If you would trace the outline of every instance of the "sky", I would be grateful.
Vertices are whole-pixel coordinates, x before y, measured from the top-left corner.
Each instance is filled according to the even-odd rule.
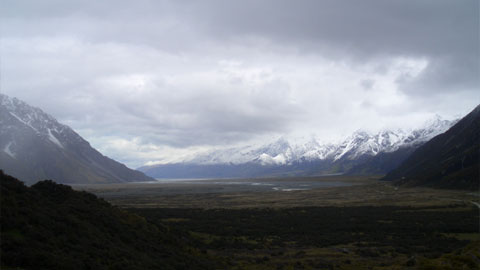
[[[266,140],[280,136],[301,136],[314,134],[323,141],[333,140],[359,129],[374,131],[386,128],[416,128],[436,114],[450,120],[463,116],[480,103],[479,40],[479,0],[390,0],[321,0],[258,0],[224,1],[151,0],[121,1],[3,0],[0,15],[0,92],[23,100],[45,111],[71,127],[102,153],[135,168],[149,162],[163,163],[177,161],[199,152]]]

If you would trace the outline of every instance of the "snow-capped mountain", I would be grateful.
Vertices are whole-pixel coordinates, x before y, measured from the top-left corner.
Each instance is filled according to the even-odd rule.
[[[357,172],[386,173],[405,158],[415,149],[435,136],[444,132],[453,125],[455,121],[442,120],[439,116],[425,123],[423,128],[411,130],[385,130],[375,133],[360,130],[356,132],[337,143],[323,143],[314,136],[307,138],[293,138],[281,137],[269,143],[258,145],[252,145],[223,149],[197,155],[180,163],[145,166],[138,169],[154,177],[175,177],[170,174],[163,174],[167,171],[172,172],[181,164],[182,171],[190,171],[191,166],[195,167],[194,172],[198,174],[208,171],[209,177],[214,177],[212,170],[222,168],[222,175],[229,171],[226,175],[231,177],[258,176],[256,172],[265,173],[272,175],[279,171],[283,175],[293,171],[305,174],[305,167],[309,173],[321,174],[326,173],[347,173],[353,170]],[[200,175],[190,175],[188,173],[180,177],[203,177]],[[361,168],[361,164],[368,164],[369,168]],[[373,162],[374,157],[378,158]]]
[[[140,172],[132,170],[121,164],[102,155],[90,146],[90,144],[69,127],[60,123],[54,118],[38,108],[33,107],[22,101],[0,94],[0,168],[6,173],[30,183],[40,180],[49,179],[64,183],[88,183],[138,181],[152,180]]]
[[[189,160],[185,160],[186,163],[203,164],[217,164],[228,163],[239,164],[249,162],[256,162],[265,165],[284,165],[296,162],[320,160],[334,160],[347,159],[352,160],[364,155],[373,156],[383,152],[392,152],[397,150],[402,147],[406,147],[419,145],[444,132],[453,125],[454,122],[446,120],[436,117],[434,120],[428,121],[424,128],[407,131],[399,129],[395,130],[384,130],[377,133],[371,133],[361,130],[354,133],[337,144],[329,143],[323,144],[313,136],[307,140],[294,138],[290,140],[284,137],[281,137],[273,142],[262,145],[231,148],[215,151],[209,153],[196,156]]]
[[[338,160],[344,158],[352,160],[364,155],[374,156],[380,153],[387,153],[395,151],[403,147],[417,146],[444,132],[450,128],[456,121],[443,120],[437,117],[436,117],[434,121],[428,121],[426,126],[423,128],[410,131],[406,131],[399,129],[394,131],[386,130],[373,134],[362,131],[357,131],[338,146],[332,156],[334,160]]]
[[[6,95],[0,94],[0,108],[2,112],[2,116],[0,120],[1,127],[0,132],[1,139],[0,144],[0,150],[3,145],[3,151],[15,159],[19,148],[16,137],[21,130],[27,130],[32,132],[44,141],[64,150],[66,144],[82,142],[82,138],[67,126],[59,123],[56,119],[37,108],[29,106],[28,104],[15,98],[10,98]]]

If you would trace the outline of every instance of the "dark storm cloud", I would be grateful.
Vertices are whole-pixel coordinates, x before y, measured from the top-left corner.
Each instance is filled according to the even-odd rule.
[[[270,39],[275,43],[293,45],[302,53],[320,53],[328,56],[359,61],[367,61],[373,58],[391,56],[426,57],[431,63],[415,90],[422,90],[429,93],[437,90],[447,91],[470,90],[478,88],[479,74],[479,1],[473,0],[451,1],[384,1],[380,0],[354,1],[318,1],[314,0],[292,1],[253,1],[221,2],[214,5],[198,5],[203,10],[197,14],[203,15],[200,21],[206,22],[206,28],[214,35],[237,42],[239,35],[260,37]],[[413,90],[407,86],[406,91]]]

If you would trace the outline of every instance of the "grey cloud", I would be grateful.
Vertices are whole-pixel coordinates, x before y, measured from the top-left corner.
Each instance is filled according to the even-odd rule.
[[[473,0],[451,1],[446,0],[430,1],[423,0],[406,2],[399,0],[385,2],[381,0],[353,1],[320,1],[312,0],[290,1],[286,0],[244,1],[147,1],[103,1],[99,2],[69,1],[9,1],[2,13],[6,21],[18,19],[31,26],[38,34],[75,31],[86,36],[107,36],[109,40],[136,41],[160,41],[166,28],[169,36],[178,37],[174,33],[189,29],[188,35],[199,31],[203,34],[210,33],[210,38],[224,38],[239,42],[238,37],[257,36],[297,46],[311,47],[316,50],[323,48],[332,51],[338,50],[343,54],[357,54],[357,57],[390,54],[401,54],[424,55],[478,52],[478,1]],[[54,29],[48,25],[62,19],[66,19],[63,24],[58,24]],[[7,33],[18,33],[18,29],[7,29]],[[164,44],[175,40],[163,40]],[[80,32],[87,25],[86,32]],[[25,28],[21,31],[30,31]]]
[[[360,82],[360,84],[363,88],[364,89],[368,91],[369,90],[371,90],[375,83],[375,81],[370,79],[365,79]]]
[[[471,55],[464,55],[457,57],[440,57],[432,59],[424,72],[423,72],[418,80],[410,81],[399,81],[402,90],[409,95],[415,96],[422,95],[430,95],[438,93],[465,91],[473,93],[478,92],[480,87],[479,57],[478,52]],[[480,95],[477,95],[478,101],[480,101]]]
[[[478,1],[473,0],[459,1],[390,1],[372,0],[364,1],[360,4],[356,1],[318,1],[312,0],[294,1],[243,1],[239,2],[209,1],[210,5],[197,2],[198,8],[202,10],[197,14],[214,33],[229,37],[235,37],[240,34],[247,35],[256,35],[278,39],[288,43],[301,41],[317,43],[332,43],[358,52],[360,54],[375,54],[420,53],[424,54],[441,53],[452,51],[472,51],[478,48],[478,31]]]

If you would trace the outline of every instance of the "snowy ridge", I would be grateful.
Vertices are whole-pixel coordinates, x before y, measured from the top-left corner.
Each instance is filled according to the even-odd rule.
[[[85,141],[69,127],[60,123],[54,118],[38,108],[33,107],[22,101],[15,98],[11,98],[0,93],[0,108],[3,114],[0,120],[0,124],[2,128],[0,132],[8,137],[2,137],[2,142],[0,142],[0,149],[14,159],[16,155],[15,150],[16,138],[7,136],[6,134],[14,134],[8,131],[20,127],[33,130],[36,135],[41,138],[57,147],[61,150],[70,143],[81,142]]]
[[[263,165],[288,165],[297,162],[307,162],[321,160],[330,160],[335,161],[344,159],[349,160],[354,160],[365,155],[370,156],[374,156],[380,153],[386,153],[395,151],[402,147],[413,146],[417,146],[444,132],[452,126],[456,121],[442,120],[439,115],[425,123],[424,128],[412,130],[383,130],[377,133],[370,133],[366,131],[360,130],[347,137],[339,143],[322,143],[313,135],[310,139],[300,138],[289,138],[281,137],[274,141],[263,145],[252,145],[240,147],[235,147],[213,151],[206,154],[200,154],[183,162],[191,164],[234,164],[255,163]]]

